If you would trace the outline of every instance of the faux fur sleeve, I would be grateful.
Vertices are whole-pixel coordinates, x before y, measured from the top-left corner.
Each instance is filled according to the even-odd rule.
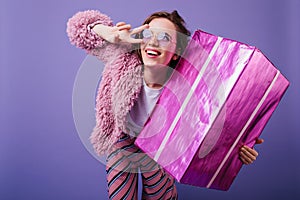
[[[72,17],[68,20],[67,25],[67,32],[69,39],[71,43],[72,44],[78,47],[89,51],[90,50],[100,47],[100,48],[104,46],[107,42],[103,39],[100,37],[89,28],[89,25],[95,24],[96,22],[105,25],[110,26],[114,25],[112,21],[108,16],[103,14],[98,11],[94,10],[89,10],[85,11],[79,12]]]
[[[108,42],[102,38],[92,31],[92,27],[97,24],[102,24],[108,26],[113,26],[113,23],[110,17],[95,10],[89,10],[83,11],[77,13],[67,21],[67,34],[71,43],[72,44],[87,51],[87,53],[96,56],[100,60],[106,63],[115,59],[121,54],[131,51],[132,45],[130,44],[113,44]]]

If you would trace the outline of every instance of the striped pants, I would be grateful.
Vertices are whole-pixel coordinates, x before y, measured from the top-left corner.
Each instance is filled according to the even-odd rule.
[[[128,135],[124,134],[112,148],[107,158],[107,164],[106,168],[107,176],[109,199],[123,200],[127,199],[134,200],[138,200],[138,174],[141,173],[142,177],[143,190],[142,191],[142,199],[153,200],[164,199],[177,200],[177,192],[173,177],[169,175],[154,161],[134,145],[135,138],[132,138]]]

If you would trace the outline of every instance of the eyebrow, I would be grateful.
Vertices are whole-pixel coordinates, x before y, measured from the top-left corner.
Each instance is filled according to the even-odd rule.
[[[171,38],[170,34],[166,32],[162,32],[164,33]]]
[[[165,33],[167,37],[169,37],[170,40],[172,40],[172,36],[170,36],[167,32],[163,32]]]

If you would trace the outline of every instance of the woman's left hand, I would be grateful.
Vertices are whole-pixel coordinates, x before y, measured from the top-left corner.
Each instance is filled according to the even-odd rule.
[[[247,165],[253,163],[256,159],[258,155],[258,152],[253,148],[251,148],[245,145],[243,145],[240,150],[239,152],[240,158],[243,163]],[[264,140],[260,138],[257,139],[255,144],[260,144],[264,142]]]
[[[117,44],[120,43],[132,43],[132,44],[137,43],[141,43],[144,41],[141,39],[137,39],[133,37],[132,36],[138,33],[139,33],[145,29],[149,28],[148,24],[143,25],[133,29],[131,29],[131,25],[124,22],[119,22],[114,26],[108,26],[101,24],[96,24],[92,29],[96,34],[105,40],[111,43]]]

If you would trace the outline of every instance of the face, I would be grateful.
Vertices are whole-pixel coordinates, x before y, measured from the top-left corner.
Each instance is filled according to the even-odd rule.
[[[145,41],[141,44],[141,53],[144,65],[148,67],[151,66],[167,66],[174,57],[175,52],[176,48],[176,28],[174,24],[169,20],[165,18],[154,18],[149,24],[149,29],[145,30],[142,34]]]

